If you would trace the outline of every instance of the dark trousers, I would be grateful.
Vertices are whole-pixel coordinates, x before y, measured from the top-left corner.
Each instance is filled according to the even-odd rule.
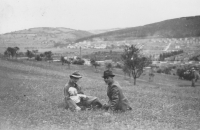
[[[85,99],[81,99],[81,102],[76,104],[82,109],[80,110],[85,110],[86,108],[93,109],[97,109],[102,108],[103,105],[102,104],[99,100],[98,98],[95,98],[91,96]]]

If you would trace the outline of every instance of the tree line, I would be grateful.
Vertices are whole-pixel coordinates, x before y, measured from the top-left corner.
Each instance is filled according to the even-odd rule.
[[[165,59],[166,58],[177,55],[183,53],[183,50],[179,50],[177,51],[169,52],[163,53],[159,55],[159,61],[164,61]]]
[[[47,51],[43,53],[39,53],[38,50],[31,50],[33,51],[27,50],[24,54],[23,52],[19,52],[20,48],[18,47],[8,47],[4,52],[4,56],[8,58],[15,58],[13,57],[17,58],[19,56],[27,56],[29,60],[30,59],[34,57],[36,59],[34,60],[40,61],[44,59],[45,60],[53,60],[52,55],[53,57],[53,53],[51,51]]]

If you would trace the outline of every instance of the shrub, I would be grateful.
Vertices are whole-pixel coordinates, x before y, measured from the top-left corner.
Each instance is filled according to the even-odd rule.
[[[78,58],[72,62],[74,63],[72,64],[82,65],[86,62],[83,60],[84,59]]]
[[[109,70],[113,68],[113,64],[109,62],[107,63],[105,63],[106,70],[107,69]]]
[[[35,58],[35,60],[40,61],[42,61],[42,57],[41,59],[40,55],[36,55]]]
[[[120,68],[120,69],[124,66],[122,64],[118,63],[115,65],[115,68]]]
[[[158,68],[157,73],[162,73],[162,71],[163,70],[159,69]]]

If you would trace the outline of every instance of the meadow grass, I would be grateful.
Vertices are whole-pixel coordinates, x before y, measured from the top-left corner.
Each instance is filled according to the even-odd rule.
[[[112,113],[108,114],[104,111],[100,110],[92,110],[77,112],[73,112],[66,110],[62,107],[64,95],[63,93],[64,85],[69,81],[69,74],[77,70],[84,76],[79,82],[83,89],[86,95],[97,96],[103,104],[108,101],[106,93],[106,86],[101,76],[102,76],[104,68],[99,68],[99,72],[95,72],[95,69],[90,66],[80,66],[72,65],[70,69],[65,65],[63,66],[59,63],[51,63],[31,61],[4,60],[0,59],[0,129],[5,130],[56,130],[62,130],[66,129],[71,130],[117,130],[148,129],[164,129],[168,130],[177,129],[200,129],[200,85],[197,81],[197,87],[195,88],[190,87],[191,83],[190,81],[179,80],[174,76],[168,76],[160,74],[156,74],[154,82],[148,82],[148,78],[145,74],[139,79],[137,81],[137,85],[134,86],[132,79],[124,78],[122,72],[117,69],[113,70],[116,75],[115,78],[121,85],[125,95],[129,100],[133,110],[125,113]]]

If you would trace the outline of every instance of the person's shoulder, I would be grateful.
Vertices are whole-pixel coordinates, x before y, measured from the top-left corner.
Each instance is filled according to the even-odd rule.
[[[65,87],[70,87],[69,83],[67,83],[66,82]]]
[[[120,86],[119,82],[115,81],[114,81],[112,85],[112,86],[119,87],[120,87]]]
[[[112,87],[110,87],[114,90],[116,90],[121,89],[121,88],[120,84],[116,81],[112,84]]]
[[[66,89],[70,89],[68,88],[72,87],[72,84],[71,86],[69,82],[67,83],[66,83],[64,88]]]

